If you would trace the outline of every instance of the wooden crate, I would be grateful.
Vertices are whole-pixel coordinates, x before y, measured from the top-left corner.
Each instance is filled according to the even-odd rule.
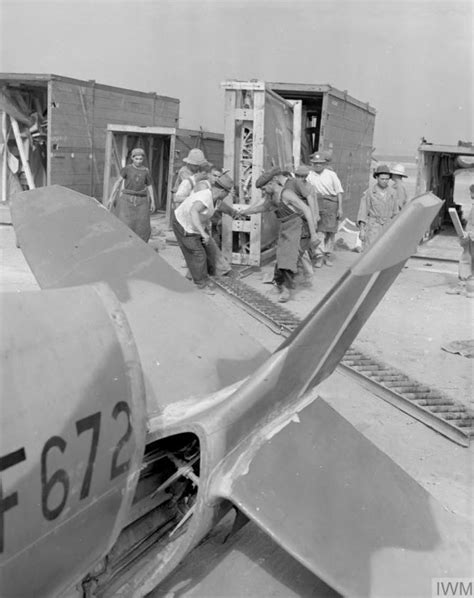
[[[225,90],[224,141],[224,168],[228,169],[237,186],[237,201],[241,203],[254,204],[261,200],[261,191],[255,187],[255,181],[263,171],[276,165],[292,167],[299,162],[299,153],[294,154],[293,140],[298,129],[300,116],[294,105],[266,88],[265,83],[261,81],[227,81],[222,84]],[[222,238],[222,252],[233,264],[250,265],[257,265],[274,253],[277,230],[277,224],[274,214],[253,215],[247,220],[232,220],[229,216],[223,215]],[[278,126],[274,127],[277,119]]]
[[[266,86],[286,99],[300,100],[302,104],[301,141],[301,160],[308,164],[310,154],[316,151],[326,152],[331,158],[330,166],[334,169],[340,179],[344,189],[343,208],[345,216],[355,221],[363,192],[367,189],[370,179],[370,167],[373,150],[373,140],[376,110],[368,104],[354,98],[345,91],[341,91],[327,84],[295,84],[271,82]]]
[[[48,126],[48,134],[46,152],[46,184],[60,184],[102,200],[107,125],[111,124],[140,127],[176,127],[179,119],[179,99],[122,88],[50,74],[32,74],[0,73],[0,86],[38,97],[44,96]]]
[[[308,164],[310,154],[316,151],[323,151],[331,156],[330,166],[337,172],[344,189],[344,215],[355,221],[362,194],[369,184],[375,116],[375,110],[370,106],[329,85],[276,83],[260,81],[227,81],[221,84],[225,91],[224,167],[229,168],[238,186],[239,201],[253,203],[260,199],[260,192],[254,188],[253,176],[274,165],[297,167],[301,161]],[[236,263],[260,264],[275,228],[269,217],[252,216],[249,221],[232,222],[228,217],[223,217],[223,252]],[[248,247],[242,247],[242,243],[237,243],[240,250],[236,251],[236,235],[240,231],[251,237]],[[285,119],[277,114],[285,110],[292,114]]]

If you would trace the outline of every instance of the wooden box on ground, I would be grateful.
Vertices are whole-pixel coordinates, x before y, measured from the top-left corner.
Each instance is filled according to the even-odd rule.
[[[355,221],[361,195],[369,183],[375,116],[375,110],[370,106],[329,85],[278,83],[258,81],[226,81],[222,85],[225,90],[225,116],[224,167],[230,169],[239,188],[239,202],[252,203],[260,199],[260,192],[254,188],[254,181],[264,169],[274,165],[296,167],[300,162],[308,163],[310,154],[316,151],[324,152],[331,158],[330,165],[336,172],[341,180],[344,190],[344,215]],[[233,263],[248,263],[258,265],[272,241],[273,223],[267,224],[268,217],[253,216],[250,221],[230,221],[228,217],[223,217],[223,252],[232,257]],[[270,232],[267,236],[266,227]]]
[[[22,136],[36,186],[56,184],[63,185],[101,200],[103,194],[106,133],[109,124],[138,127],[165,127],[174,129],[178,125],[179,111],[179,99],[99,84],[94,81],[85,81],[49,74],[30,74],[0,73],[2,108],[9,113],[16,106],[15,116],[22,128]],[[10,143],[14,145],[13,135],[6,132]],[[160,152],[161,143],[154,148],[155,155]],[[157,187],[163,186],[156,180]],[[17,118],[23,116],[23,123]],[[120,156],[123,148],[118,149]],[[168,143],[167,151],[170,156]]]

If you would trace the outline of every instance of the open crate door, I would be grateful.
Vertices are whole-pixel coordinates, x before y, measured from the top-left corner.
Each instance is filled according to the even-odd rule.
[[[145,164],[150,170],[155,196],[157,210],[169,212],[170,204],[176,133],[176,129],[171,127],[115,125],[110,123],[107,127],[106,138],[104,175],[103,198],[103,204],[107,203],[114,184],[120,175],[121,169],[127,164],[132,149],[139,146],[145,150]]]

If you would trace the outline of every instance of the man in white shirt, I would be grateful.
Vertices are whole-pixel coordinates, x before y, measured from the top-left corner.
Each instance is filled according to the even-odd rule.
[[[328,266],[333,266],[332,253],[334,249],[335,236],[338,226],[338,222],[343,218],[342,205],[342,199],[343,189],[340,181],[337,175],[333,170],[326,168],[327,160],[321,153],[315,153],[310,157],[310,161],[312,169],[306,180],[314,187],[317,194],[320,219],[318,223],[318,232],[323,233],[324,237],[323,254],[317,261],[316,266],[321,266],[323,262]]]
[[[181,250],[193,280],[198,287],[206,291],[212,286],[209,277],[208,262],[210,257],[207,252],[210,236],[206,229],[215,210],[219,208],[222,201],[233,188],[233,181],[226,173],[218,178],[213,186],[190,194],[174,211],[172,217],[172,227]],[[227,211],[233,212],[232,208],[221,206]]]

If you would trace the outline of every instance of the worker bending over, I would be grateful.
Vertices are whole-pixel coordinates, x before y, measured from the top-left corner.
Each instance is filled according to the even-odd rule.
[[[279,302],[287,302],[291,297],[292,289],[294,289],[294,277],[298,270],[298,261],[301,255],[307,250],[310,243],[316,245],[318,244],[313,216],[309,206],[290,188],[284,188],[286,177],[278,166],[260,175],[255,184],[257,188],[261,189],[264,195],[262,201],[241,211],[241,214],[248,215],[273,210],[280,224],[277,246],[274,281],[280,293]]]

